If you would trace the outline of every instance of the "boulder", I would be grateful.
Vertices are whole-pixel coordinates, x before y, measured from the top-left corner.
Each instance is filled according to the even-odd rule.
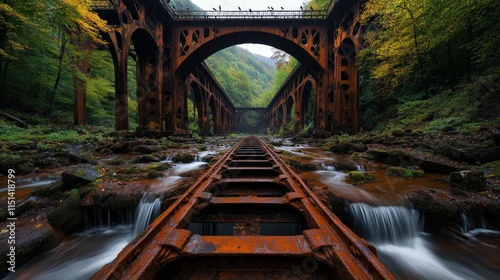
[[[365,175],[364,177],[363,173],[356,171],[352,171],[348,173],[349,177],[349,178],[356,182],[355,183],[359,184],[363,184],[366,180]]]
[[[59,228],[66,232],[72,232],[78,229],[82,226],[83,222],[83,214],[81,204],[81,200],[79,196],[78,190],[74,189],[69,192],[69,194],[65,199],[60,201],[52,210],[47,217],[52,226],[56,228]]]
[[[189,153],[179,153],[173,157],[173,161],[176,162],[189,163],[194,161],[194,155]]]
[[[79,165],[72,166],[62,173],[62,180],[67,188],[80,184],[83,185],[93,182],[100,178],[100,174],[97,171],[95,166],[90,164],[77,164]]]
[[[161,162],[159,161],[161,160],[156,157],[148,155],[143,155],[137,158],[132,161],[134,163],[144,163],[157,162]]]
[[[57,244],[57,240],[55,231],[46,221],[29,220],[31,221],[17,221],[15,224],[16,244],[11,246],[15,246],[15,262],[16,270],[17,272],[20,265],[27,262],[34,257],[50,249],[54,248]],[[2,273],[7,272],[7,268],[10,267],[7,261],[10,248],[8,241],[10,230],[8,226],[10,222],[2,222],[0,226],[2,230],[0,234],[0,255],[0,277]]]
[[[159,146],[153,145],[136,145],[138,146],[134,146],[131,150],[134,152],[137,152],[143,154],[150,154],[161,151],[161,149]]]
[[[480,192],[485,190],[486,186],[486,180],[484,176],[484,171],[469,170],[465,170],[467,171],[453,172],[450,173],[450,192],[455,194],[459,194],[465,192]]]

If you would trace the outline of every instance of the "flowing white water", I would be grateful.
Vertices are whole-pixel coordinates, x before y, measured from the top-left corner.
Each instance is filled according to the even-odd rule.
[[[462,223],[462,233],[467,233],[468,231],[468,218],[466,214],[464,213],[459,214],[461,215]]]
[[[88,279],[98,270],[103,266],[113,260],[120,251],[124,247],[132,240],[131,231],[129,226],[119,226],[111,229],[103,228],[98,228],[74,235],[72,237],[66,238],[64,242],[54,249],[39,256],[16,270],[16,273],[9,274],[5,279],[17,279],[44,280],[49,279],[60,280],[75,280]]]
[[[401,206],[386,206],[372,207],[363,203],[349,204],[349,211],[353,216],[353,230],[365,238],[369,242],[376,244],[413,245],[418,235],[422,228],[422,224],[419,219],[419,215],[418,211]]]
[[[340,197],[353,198],[357,198],[353,200],[372,201],[379,201],[376,197],[370,193],[364,190],[346,182],[346,177],[348,177],[348,174],[340,171],[335,171],[334,167],[325,166],[324,170],[325,169],[332,169],[334,170],[326,170],[314,171],[314,173],[320,175],[319,180],[320,181],[327,186],[332,189],[335,194]]]
[[[202,158],[198,156],[197,161],[186,164],[174,164],[170,175],[159,179],[156,183],[151,186],[148,193],[145,193],[136,208],[133,225],[110,226],[111,215],[109,210],[101,215],[100,210],[94,210],[95,225],[101,226],[73,236],[68,238],[56,248],[39,256],[19,269],[15,274],[9,274],[6,279],[30,279],[79,280],[88,279],[104,265],[112,261],[121,250],[153,221],[161,212],[161,194],[166,191],[178,185],[182,180],[179,174],[199,169],[208,163],[202,162]],[[102,219],[107,220],[104,224]]]
[[[360,165],[356,165],[356,170],[359,172],[365,172],[366,171],[363,165],[362,164]]]
[[[136,236],[146,228],[161,212],[161,198],[148,193],[145,193],[142,198],[137,207],[136,212],[134,227],[132,233],[134,237]]]
[[[363,203],[356,203],[349,205],[349,212],[352,214],[351,221],[353,225],[353,229],[356,233],[370,242],[377,248],[378,255],[385,264],[395,275],[397,279],[485,279],[471,270],[463,267],[459,267],[454,263],[450,262],[445,258],[441,258],[433,250],[431,243],[428,242],[422,232],[423,221],[419,218],[419,214],[417,211],[400,206],[385,206],[373,207]]]
[[[333,166],[328,166],[323,163],[321,165],[323,170],[328,171],[335,171],[335,167]]]

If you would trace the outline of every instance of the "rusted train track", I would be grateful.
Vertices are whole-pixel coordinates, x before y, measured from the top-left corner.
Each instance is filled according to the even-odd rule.
[[[357,236],[326,208],[298,176],[270,149],[257,137],[248,137],[234,146],[204,175],[184,194],[137,237],[119,253],[115,260],[105,266],[94,275],[92,279],[395,279],[392,275],[376,257],[373,247]]]

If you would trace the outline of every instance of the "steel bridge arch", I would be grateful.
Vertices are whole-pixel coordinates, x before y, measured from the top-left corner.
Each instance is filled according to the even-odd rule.
[[[320,55],[316,56],[309,52],[301,45],[282,36],[272,33],[268,30],[264,31],[251,30],[231,32],[222,35],[218,35],[211,39],[207,38],[203,41],[194,41],[187,39],[184,44],[178,43],[178,56],[176,56],[177,74],[182,75],[189,72],[189,68],[193,65],[197,65],[215,53],[225,48],[241,44],[250,43],[261,44],[270,46],[286,52],[291,55],[305,65],[308,65],[316,70],[321,71],[327,66],[321,59]],[[189,44],[193,45],[186,54],[182,55],[184,46]],[[195,32],[200,30],[195,30]]]
[[[115,63],[116,119],[116,130],[128,129],[126,65],[128,52],[135,30],[143,28],[148,35],[148,43],[157,47],[158,53],[154,55],[153,64],[143,63],[148,69],[138,82],[145,93],[152,90],[156,96],[146,96],[141,104],[139,118],[140,129],[144,132],[158,132],[168,134],[188,134],[186,107],[186,80],[204,58],[228,46],[243,43],[259,43],[269,45],[285,51],[298,59],[305,70],[313,79],[311,85],[315,93],[314,128],[318,133],[326,135],[340,131],[355,132],[359,128],[358,119],[359,81],[354,60],[361,46],[362,27],[358,21],[363,0],[333,0],[328,10],[316,18],[299,12],[292,18],[281,17],[263,11],[264,16],[248,18],[243,14],[231,14],[231,20],[220,18],[218,12],[200,17],[189,13],[177,14],[163,1],[127,0],[109,0],[105,6],[95,8],[102,18],[107,19],[112,30],[108,33],[113,59]],[[218,134],[236,130],[234,108],[217,103],[214,112],[220,116],[224,110],[224,117],[217,117]],[[274,120],[286,117],[286,113],[277,113],[277,108],[284,107],[279,101],[268,107],[268,125],[273,130],[286,123]],[[301,83],[297,80],[278,92],[276,100],[287,94],[300,94],[296,87]],[[295,116],[302,120],[304,109],[296,105]],[[158,87],[148,82],[150,74],[157,77]],[[299,96],[294,96],[295,104],[304,103]],[[294,127],[297,132],[304,124],[300,122]],[[352,46],[352,51],[348,56],[344,49]],[[346,57],[354,63],[342,64]],[[221,98],[213,102],[225,102]],[[151,56],[143,60],[152,60]],[[216,96],[221,93],[213,92]]]

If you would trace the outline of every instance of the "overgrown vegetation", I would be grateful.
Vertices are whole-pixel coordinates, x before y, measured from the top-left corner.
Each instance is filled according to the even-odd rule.
[[[497,97],[499,90],[500,59],[496,53],[500,24],[498,20],[499,2],[493,0],[430,1],[404,0],[370,0],[365,3],[361,20],[364,26],[364,43],[358,61],[361,79],[361,126],[366,130],[376,129],[386,131],[405,129],[428,132],[438,131],[469,130],[480,125],[500,127],[499,113],[500,101]],[[84,81],[87,99],[87,120],[90,125],[114,127],[114,72],[112,59],[98,35],[99,30],[105,29],[104,24],[90,9],[92,1],[58,0],[29,1],[8,1],[0,6],[0,97],[0,109],[19,116],[34,125],[51,123],[68,125],[72,122],[74,94],[78,81]],[[241,48],[228,48],[209,58],[206,62],[237,107],[266,107],[274,95],[298,62],[280,51],[275,54],[276,70]],[[137,113],[134,49],[131,45],[131,55],[128,60],[129,109],[130,127],[135,129]],[[265,133],[268,129],[258,113],[244,115],[240,122],[241,133]],[[170,3],[180,9],[199,9],[188,0],[175,0]],[[324,10],[329,4],[330,0],[312,0],[305,6]],[[295,134],[292,119],[279,135],[288,136]],[[190,109],[190,129],[197,131],[197,115]],[[93,42],[92,52],[84,50],[83,38]],[[90,68],[77,67],[84,58],[89,60]],[[15,133],[10,135],[9,141],[31,142],[24,138],[14,138]],[[312,126],[308,122],[302,134],[306,135]],[[9,132],[9,128],[3,127],[2,131]]]
[[[360,56],[360,67],[363,91],[360,99],[362,114],[362,126],[368,129],[404,128],[421,129],[428,131],[468,130],[479,125],[500,126],[498,115],[500,104],[498,97],[499,87],[500,61],[495,45],[499,40],[499,20],[500,2],[492,0],[431,1],[427,0],[371,0],[366,3],[361,20],[366,27],[364,38],[366,42]]]

